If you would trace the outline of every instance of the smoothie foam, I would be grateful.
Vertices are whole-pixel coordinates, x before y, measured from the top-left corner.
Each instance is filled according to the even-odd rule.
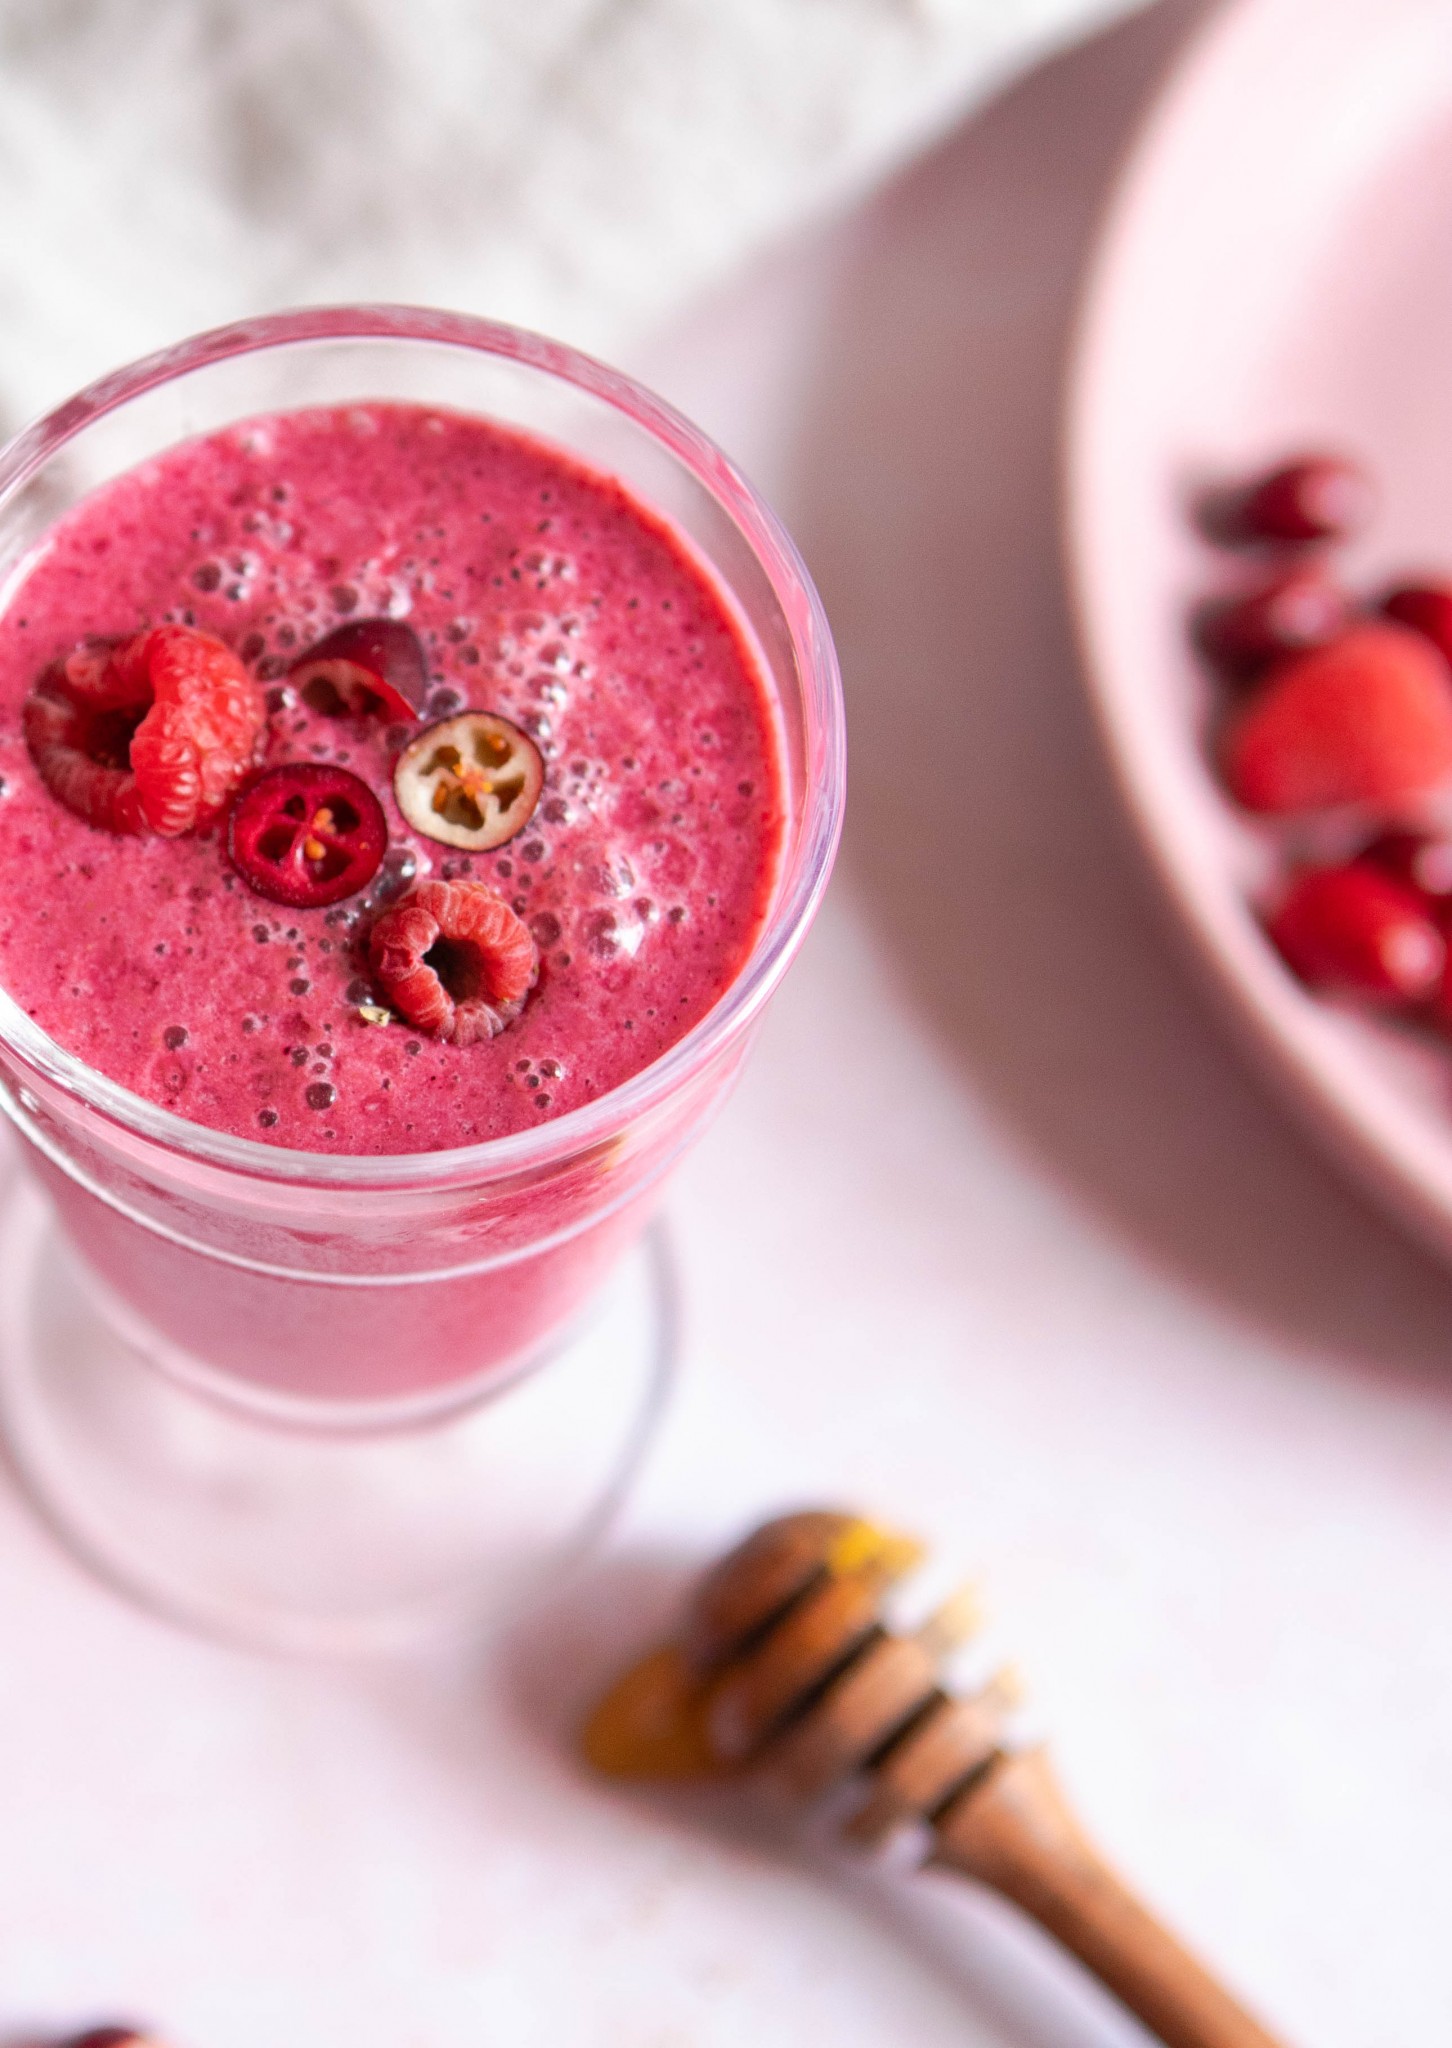
[[[769,684],[727,601],[671,527],[612,482],[542,444],[478,418],[385,403],[263,417],[173,449],[86,497],[49,532],[0,616],[0,982],[57,1043],[134,1092],[203,1125],[301,1150],[384,1154],[451,1148],[531,1127],[619,1086],[695,1025],[737,976],[771,904],[785,823],[781,755]],[[114,639],[169,619],[205,629],[237,651],[270,696],[265,760],[342,763],[375,790],[388,816],[389,856],[366,891],[328,909],[291,909],[255,894],[229,866],[220,836],[115,838],[72,815],[41,786],[20,734],[20,707],[45,665],[90,636]],[[499,712],[531,735],[546,759],[546,787],[528,827],[492,853],[461,855],[406,826],[393,799],[392,765],[408,729],[310,709],[286,683],[290,663],[343,619],[405,618],[422,639],[432,680],[425,721],[468,707]],[[489,1043],[459,1048],[361,1015],[372,1000],[363,942],[377,910],[423,876],[476,880],[498,891],[528,923],[540,952],[540,979],[518,1021]]]

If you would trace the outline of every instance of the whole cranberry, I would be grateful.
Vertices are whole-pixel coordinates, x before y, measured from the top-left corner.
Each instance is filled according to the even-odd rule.
[[[1362,858],[1416,891],[1443,921],[1452,906],[1452,837],[1442,834],[1400,830],[1383,833],[1365,849]]]
[[[1423,635],[1452,663],[1452,587],[1428,583],[1400,586],[1386,596],[1381,607],[1385,615]]]
[[[91,2029],[60,2044],[60,2048],[158,2048],[152,2036],[145,2035],[130,2027],[122,2025],[110,2025]]]
[[[1242,593],[1210,601],[1195,617],[1195,633],[1202,650],[1222,668],[1246,674],[1281,656],[1325,645],[1346,627],[1351,610],[1344,592],[1318,568],[1298,567],[1273,576]]]
[[[1266,922],[1270,936],[1297,975],[1313,987],[1359,996],[1385,1008],[1406,1006],[1429,998],[1442,982],[1447,957],[1445,940],[1416,892],[1372,864],[1360,861],[1341,866],[1305,871],[1293,879],[1284,900]]]
[[[1368,523],[1376,494],[1366,470],[1345,456],[1309,452],[1258,476],[1232,492],[1219,495],[1206,509],[1206,522],[1215,538],[1230,544],[1270,542],[1295,545],[1345,539]]]
[[[1452,1035],[1452,967],[1445,970],[1437,985],[1432,992],[1427,1008],[1427,1014],[1431,1022],[1446,1034]]]

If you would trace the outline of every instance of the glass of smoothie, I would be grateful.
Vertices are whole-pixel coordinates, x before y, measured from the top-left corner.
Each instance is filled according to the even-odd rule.
[[[24,1155],[0,1224],[0,1413],[14,1466],[53,1525],[100,1570],[158,1608],[231,1635],[307,1649],[368,1647],[504,1609],[598,1527],[627,1482],[662,1398],[674,1343],[669,1261],[653,1215],[671,1168],[716,1110],[822,895],[841,828],[843,737],[839,679],[821,606],[788,536],[744,479],[696,428],[626,377],[541,337],[439,311],[370,306],[289,313],[206,334],[105,378],[20,435],[0,457],[0,1092]]]

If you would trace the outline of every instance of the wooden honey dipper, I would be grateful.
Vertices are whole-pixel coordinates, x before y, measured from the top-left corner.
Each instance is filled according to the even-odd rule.
[[[594,1710],[582,1737],[585,1755],[611,1777],[678,1780],[758,1771],[806,1801],[858,1779],[864,1796],[842,1830],[851,1841],[872,1846],[912,1823],[931,1831],[926,1861],[991,1887],[1018,1905],[1087,1966],[1168,2048],[1280,2048],[1276,2041],[1130,1892],[1079,1829],[1041,1747],[1015,1748],[1007,1727],[1017,1688],[1003,1672],[975,1693],[954,1697],[942,1684],[944,1658],[977,1624],[976,1600],[959,1593],[912,1633],[896,1633],[882,1622],[883,1595],[923,1556],[919,1544],[849,1514],[810,1510],[766,1523],[705,1574],[688,1605],[679,1638],[628,1671]]]

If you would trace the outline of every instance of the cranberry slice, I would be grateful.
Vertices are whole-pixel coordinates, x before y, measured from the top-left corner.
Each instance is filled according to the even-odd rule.
[[[233,864],[254,891],[274,901],[302,908],[327,906],[362,889],[378,870],[388,841],[383,810],[370,788],[355,775],[340,767],[319,763],[291,763],[266,771],[244,791],[232,810],[228,831],[228,851]]]
[[[417,720],[425,700],[427,680],[423,648],[414,629],[397,620],[376,618],[350,621],[338,627],[301,656],[290,670],[290,679],[304,701],[326,715],[380,715],[396,722]]]
[[[519,728],[495,713],[470,711],[439,722],[412,740],[397,762],[394,779],[397,802],[407,822],[427,837],[472,852],[486,851],[505,843],[523,829],[537,807],[546,772],[539,750]]]

